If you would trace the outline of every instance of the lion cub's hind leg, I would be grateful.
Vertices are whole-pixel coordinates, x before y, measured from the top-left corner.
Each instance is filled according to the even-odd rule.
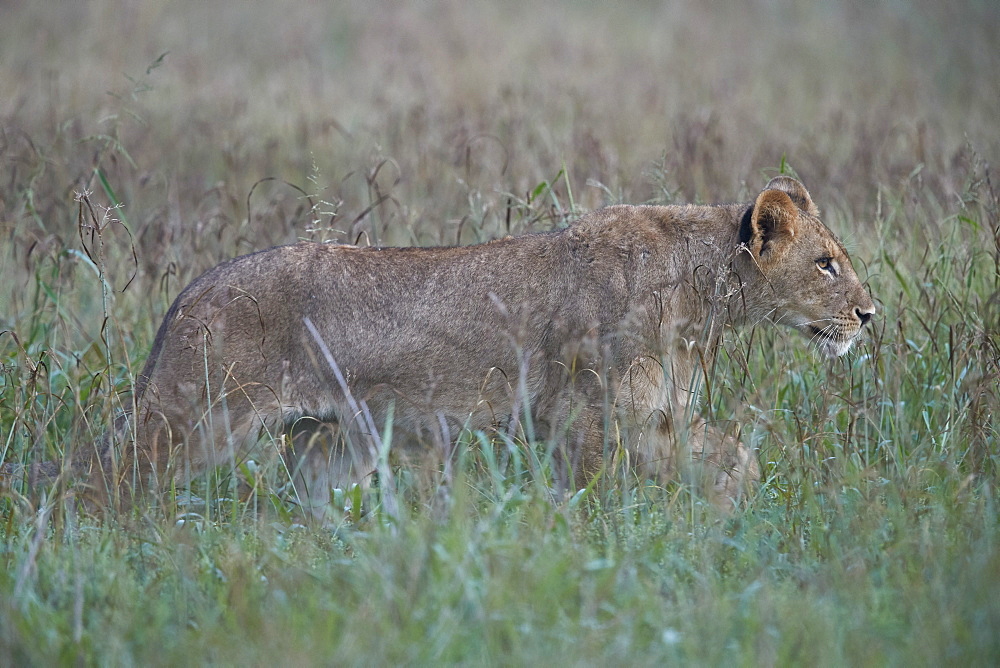
[[[286,426],[287,445],[284,450],[284,459],[291,481],[290,497],[312,518],[321,521],[332,516],[331,491],[338,488],[346,491],[356,484],[366,489],[370,482],[375,466],[374,458],[367,448],[348,430],[344,430],[338,422],[325,422],[312,417],[303,417]]]

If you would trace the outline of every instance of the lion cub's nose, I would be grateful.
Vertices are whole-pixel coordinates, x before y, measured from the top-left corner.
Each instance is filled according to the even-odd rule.
[[[855,309],[857,315],[860,321],[862,326],[866,325],[871,319],[875,311],[874,307],[867,309],[863,310],[860,308]]]

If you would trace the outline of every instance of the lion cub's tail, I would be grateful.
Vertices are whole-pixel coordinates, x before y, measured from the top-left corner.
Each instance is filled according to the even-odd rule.
[[[25,465],[14,461],[0,465],[0,495],[6,496],[17,482],[26,479],[28,496],[33,496],[37,491],[50,488],[63,481],[69,483],[69,489],[76,482],[88,482],[92,487],[100,476],[94,473],[110,470],[110,453],[112,441],[112,434],[110,430],[102,435],[91,447],[81,448],[74,452],[67,461],[53,460]]]

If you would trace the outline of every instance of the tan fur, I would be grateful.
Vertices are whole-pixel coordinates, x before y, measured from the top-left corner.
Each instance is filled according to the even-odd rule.
[[[310,243],[277,247],[225,262],[196,279],[179,295],[166,316],[136,387],[136,416],[122,415],[101,456],[72,462],[96,490],[163,488],[215,465],[243,459],[262,431],[287,435],[289,460],[300,497],[318,513],[328,501],[330,488],[364,481],[376,467],[373,427],[382,429],[392,411],[393,448],[446,447],[462,429],[494,429],[531,436],[552,443],[560,485],[581,487],[603,468],[609,452],[622,452],[641,475],[667,480],[687,461],[704,462],[712,500],[730,507],[759,475],[756,458],[735,436],[707,425],[694,411],[699,385],[724,327],[770,321],[798,328],[829,356],[845,353],[875,309],[841,244],[820,221],[808,192],[795,180],[778,176],[751,204],[712,206],[612,206],[584,216],[566,229],[458,248],[366,248]],[[38,478],[59,470],[50,463],[39,468]],[[333,367],[343,374],[346,393]]]

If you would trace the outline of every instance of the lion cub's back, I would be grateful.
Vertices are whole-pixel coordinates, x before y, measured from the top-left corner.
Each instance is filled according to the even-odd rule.
[[[200,373],[201,356],[184,352],[198,349],[207,332],[222,345],[227,364],[236,361],[253,375],[272,376],[274,363],[286,359],[303,372],[315,363],[305,350],[314,346],[303,322],[308,316],[320,333],[334,358],[373,384],[404,382],[400,374],[425,378],[472,377],[479,383],[491,368],[512,365],[511,330],[522,326],[524,316],[537,321],[528,331],[542,332],[562,303],[561,298],[550,303],[546,295],[565,296],[549,268],[558,265],[547,260],[553,240],[548,236],[453,248],[364,248],[307,242],[273,248],[242,256],[216,266],[192,282],[179,296],[167,317],[171,331],[162,341],[171,360],[189,359],[192,368],[181,375]]]

